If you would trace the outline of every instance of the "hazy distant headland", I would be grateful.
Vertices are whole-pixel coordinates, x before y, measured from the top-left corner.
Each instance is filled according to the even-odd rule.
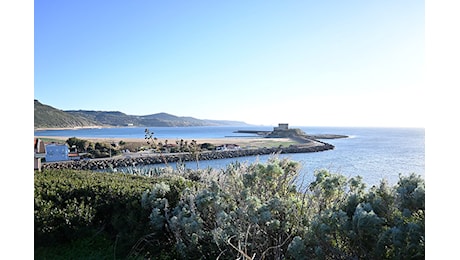
[[[250,124],[239,121],[219,120],[199,119],[191,117],[181,117],[165,113],[159,113],[148,115],[139,116],[135,115],[128,115],[118,111],[104,111],[82,110],[70,110],[64,111],[41,103],[37,100],[34,100],[34,127],[36,130],[41,129],[62,129],[85,128],[110,127],[144,126],[153,127],[176,127],[199,126],[233,126],[237,125],[242,126]]]

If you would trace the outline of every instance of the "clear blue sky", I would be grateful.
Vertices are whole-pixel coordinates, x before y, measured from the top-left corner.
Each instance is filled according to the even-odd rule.
[[[275,125],[280,122],[308,126],[424,126],[423,103],[423,81],[425,37],[425,1],[341,1],[85,1],[53,1],[35,0],[34,8],[34,98],[45,104],[64,110],[74,109],[119,111],[132,115],[146,115],[162,112],[205,119],[241,120],[253,124]]]

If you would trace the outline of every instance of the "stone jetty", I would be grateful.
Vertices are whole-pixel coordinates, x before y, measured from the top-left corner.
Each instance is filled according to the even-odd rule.
[[[155,153],[157,154],[152,154],[134,157],[122,157],[102,159],[84,160],[76,161],[54,162],[44,163],[41,169],[65,169],[88,170],[99,170],[122,167],[130,167],[144,165],[161,164],[165,162],[169,163],[191,161],[196,161],[196,155],[189,153],[173,153],[165,154]],[[294,153],[305,153],[325,151],[334,149],[333,145],[316,140],[307,144],[293,145],[286,147],[256,148],[240,149],[216,151],[206,151],[198,153],[197,156],[199,161],[241,157],[263,155],[275,154],[279,153],[283,154]]]

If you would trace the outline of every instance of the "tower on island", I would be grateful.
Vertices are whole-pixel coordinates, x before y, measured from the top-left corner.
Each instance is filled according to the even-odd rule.
[[[274,131],[281,131],[288,130],[288,124],[286,123],[280,123],[279,122],[278,127],[274,127]]]
[[[306,136],[306,133],[302,131],[302,130],[298,128],[294,128],[290,129],[289,128],[287,123],[279,123],[278,126],[273,128],[273,131],[269,132],[265,137],[278,138],[293,137]]]

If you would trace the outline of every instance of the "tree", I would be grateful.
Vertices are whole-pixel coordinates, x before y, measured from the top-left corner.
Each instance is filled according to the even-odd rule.
[[[199,145],[197,144],[196,140],[192,140],[189,146],[189,150],[192,156],[195,160],[197,165],[197,169],[199,169],[199,157],[201,149]]]
[[[89,144],[90,143],[86,140],[79,139],[75,137],[70,137],[72,138],[67,139],[66,143],[71,147],[75,145],[77,149],[78,152],[85,152]]]
[[[164,156],[162,152],[163,150],[163,144],[160,142],[159,142],[157,138],[153,136],[154,134],[155,133],[149,130],[150,129],[145,129],[145,139],[147,140],[147,144],[151,146],[149,147],[154,150],[156,152],[160,153],[160,156],[166,166],[167,164],[167,160]]]

